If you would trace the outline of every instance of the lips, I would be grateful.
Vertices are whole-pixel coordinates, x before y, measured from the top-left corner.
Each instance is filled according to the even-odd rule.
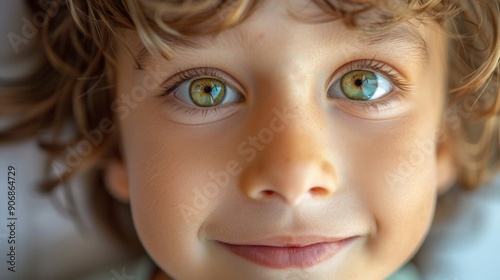
[[[355,239],[355,237],[340,239],[336,239],[310,236],[297,238],[293,237],[276,237],[260,241],[250,242],[243,244],[235,244],[217,241],[217,244],[236,255],[244,258],[254,263],[267,267],[276,269],[293,268],[305,268],[313,266],[322,262],[330,258],[340,251],[349,243]]]

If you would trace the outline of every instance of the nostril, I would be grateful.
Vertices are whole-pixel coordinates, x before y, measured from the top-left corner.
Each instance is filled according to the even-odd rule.
[[[318,197],[320,197],[328,195],[328,190],[322,187],[313,187],[309,189],[309,193],[313,196]],[[262,197],[270,197],[276,195],[276,192],[272,190],[262,190],[261,193]]]
[[[270,196],[274,194],[274,191],[270,190],[266,190],[262,191],[263,195],[266,196]]]
[[[325,188],[319,187],[314,187],[309,190],[309,191],[312,195],[317,196],[323,196],[327,194],[327,190]]]

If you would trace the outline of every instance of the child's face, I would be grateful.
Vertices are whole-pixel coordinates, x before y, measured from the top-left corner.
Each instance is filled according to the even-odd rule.
[[[148,253],[166,273],[178,279],[380,279],[390,274],[413,255],[425,236],[432,218],[437,194],[443,183],[445,155],[434,136],[440,126],[445,94],[445,39],[432,25],[405,23],[390,32],[369,36],[347,30],[340,21],[314,24],[295,19],[287,11],[301,8],[304,1],[267,1],[249,18],[235,28],[222,32],[215,38],[200,38],[200,48],[178,50],[169,62],[155,56],[145,59],[144,71],[134,69],[132,60],[123,46],[118,51],[118,94],[121,101],[114,108],[119,120],[124,162],[111,168],[107,178],[113,194],[130,201],[136,229]],[[169,87],[180,80],[172,77],[180,71],[204,67],[200,78],[189,79],[168,96],[158,97],[163,91],[159,85],[145,97],[136,91],[151,87],[150,82],[159,76]],[[320,12],[311,3],[300,15]],[[137,44],[137,35],[126,32],[130,45]],[[300,249],[282,248],[311,245]]]

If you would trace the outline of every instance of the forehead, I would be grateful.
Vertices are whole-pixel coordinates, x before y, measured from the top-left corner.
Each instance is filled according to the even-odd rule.
[[[428,59],[428,49],[429,39],[426,35],[430,25],[414,20],[403,22],[391,28],[378,31],[366,32],[346,28],[340,19],[324,21],[311,21],[310,18],[319,18],[326,13],[310,1],[295,0],[293,1],[268,1],[257,7],[250,17],[235,27],[225,30],[213,35],[204,35],[180,38],[164,37],[173,51],[173,55],[178,57],[189,56],[194,52],[218,51],[223,52],[232,51],[240,49],[250,50],[258,48],[281,48],[286,47],[288,42],[293,40],[300,41],[304,44],[312,43],[319,47],[333,48],[346,47],[371,50],[383,49],[382,53],[389,49],[396,53],[400,50],[411,55],[412,60],[425,63]],[[144,67],[157,59],[139,42],[137,35],[131,34],[130,38],[135,38],[135,56],[140,66]]]

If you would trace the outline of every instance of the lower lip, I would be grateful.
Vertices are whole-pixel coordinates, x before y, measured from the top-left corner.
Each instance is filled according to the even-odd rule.
[[[247,245],[234,245],[221,242],[216,242],[220,245],[231,252],[250,261],[263,266],[275,269],[296,268],[305,268],[313,266],[322,262],[330,258],[338,252],[355,238],[353,237],[334,242],[323,242],[301,247],[279,247],[269,246]]]

